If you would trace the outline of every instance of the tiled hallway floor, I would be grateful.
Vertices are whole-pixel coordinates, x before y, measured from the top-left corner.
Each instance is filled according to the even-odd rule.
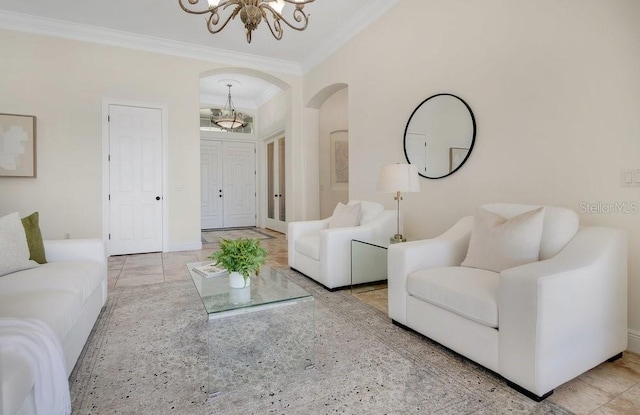
[[[268,253],[267,264],[275,268],[288,268],[287,251],[287,242],[283,234],[265,229],[253,229],[203,232],[203,246],[201,250],[193,251],[117,256],[109,257],[109,289],[116,289],[149,284],[157,284],[174,281],[191,279],[184,264],[191,262],[206,260],[218,247],[217,238],[258,237]],[[556,389],[555,393],[548,399],[577,414],[611,414],[640,415],[640,356],[633,353],[625,352],[623,358],[611,363],[604,363]],[[362,301],[386,313],[387,307],[387,290],[385,284],[371,287],[364,287],[353,290],[353,294]]]

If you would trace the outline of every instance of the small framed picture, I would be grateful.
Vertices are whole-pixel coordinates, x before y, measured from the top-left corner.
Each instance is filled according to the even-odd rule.
[[[467,156],[470,148],[463,148],[449,147],[449,156],[450,161],[449,166],[449,172],[452,172],[460,166]]]
[[[0,114],[0,176],[9,177],[36,177],[36,117],[27,115]]]

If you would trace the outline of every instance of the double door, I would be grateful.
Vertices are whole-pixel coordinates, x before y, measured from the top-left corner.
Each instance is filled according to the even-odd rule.
[[[256,225],[256,176],[255,143],[209,140],[201,140],[201,229],[209,229],[254,226]]]

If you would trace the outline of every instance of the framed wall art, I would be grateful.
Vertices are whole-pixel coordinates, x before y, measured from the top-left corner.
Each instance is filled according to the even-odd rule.
[[[469,148],[463,148],[449,147],[449,171],[452,172],[458,168],[465,160],[469,152]]]
[[[344,190],[348,189],[349,175],[349,160],[348,131],[344,130],[330,132],[331,160],[331,190]]]
[[[36,177],[36,116],[8,114],[0,114],[0,176],[7,177]]]

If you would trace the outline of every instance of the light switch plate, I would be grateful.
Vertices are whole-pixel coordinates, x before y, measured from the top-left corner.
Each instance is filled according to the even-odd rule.
[[[623,169],[621,173],[621,183],[622,187],[640,187],[640,169]]]

